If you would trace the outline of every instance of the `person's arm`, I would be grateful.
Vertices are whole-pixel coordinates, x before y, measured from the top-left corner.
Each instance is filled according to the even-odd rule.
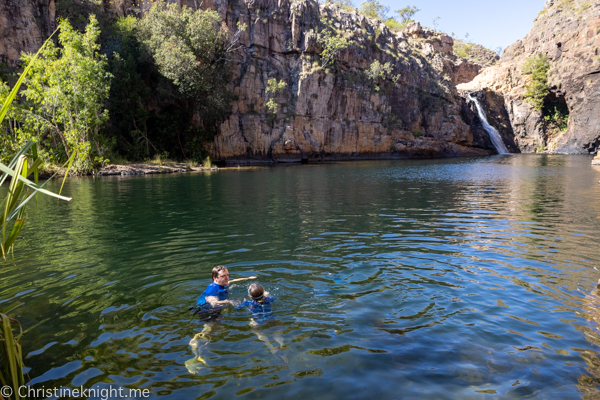
[[[233,302],[229,300],[218,300],[220,299],[216,296],[208,296],[206,297],[205,298],[206,302],[212,306],[232,304],[233,306]]]
[[[229,281],[229,284],[236,282],[247,280],[256,279],[258,278],[255,276],[250,276],[252,277],[240,278],[234,279]]]

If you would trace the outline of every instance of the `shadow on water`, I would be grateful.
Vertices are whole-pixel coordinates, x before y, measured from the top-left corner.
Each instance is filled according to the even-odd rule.
[[[15,254],[18,267],[8,267],[1,279],[0,304],[23,303],[14,313],[27,330],[22,342],[34,386],[138,387],[175,398],[222,398],[235,395],[256,398],[315,396],[322,399],[403,396],[407,398],[556,397],[598,397],[598,295],[596,291],[600,205],[600,169],[590,169],[588,156],[515,155],[455,160],[373,162],[277,167],[190,175],[69,180],[65,191],[75,199],[70,205],[41,200],[28,214],[37,231],[27,230]],[[187,310],[209,282],[213,265],[227,264],[232,278],[254,275],[277,300],[272,307],[278,325],[256,331],[247,312],[225,309],[210,334],[210,342],[201,349],[202,362],[190,373],[187,362],[195,355],[188,344],[205,326]],[[284,360],[257,333],[282,336]],[[243,301],[247,284],[232,285],[230,299]]]

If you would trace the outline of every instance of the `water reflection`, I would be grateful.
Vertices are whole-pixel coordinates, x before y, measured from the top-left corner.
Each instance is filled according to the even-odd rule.
[[[16,253],[17,268],[8,267],[1,279],[0,302],[23,302],[14,312],[28,330],[22,342],[35,385],[116,385],[145,388],[174,398],[242,396],[279,398],[283,389],[287,396],[364,397],[475,398],[490,394],[502,397],[559,397],[598,396],[598,367],[597,282],[598,204],[600,169],[590,169],[588,157],[515,155],[482,159],[359,163],[228,171],[213,174],[117,179],[72,179],[66,188],[73,204],[60,204],[43,199],[28,213],[31,222]],[[244,310],[227,309],[211,331],[208,346],[199,336],[206,326],[187,310],[209,281],[211,268],[226,263],[233,278],[253,274],[278,300],[273,306],[279,326],[257,331]],[[284,342],[285,360],[271,353],[275,331]],[[247,284],[233,284],[230,298],[240,301],[247,295]],[[257,333],[268,335],[269,346]]]

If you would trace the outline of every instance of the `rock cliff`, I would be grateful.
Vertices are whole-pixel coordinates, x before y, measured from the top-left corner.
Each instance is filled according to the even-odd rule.
[[[323,5],[314,0],[175,0],[170,2],[195,8],[200,6],[217,10],[232,32],[240,22],[249,26],[242,39],[243,49],[233,66],[235,79],[231,86],[234,96],[231,115],[221,124],[209,149],[213,160],[229,162],[250,162],[366,159],[381,158],[442,157],[486,155],[496,153],[473,110],[457,92],[455,85],[473,80],[481,66],[453,54],[453,39],[445,34],[413,24],[400,34],[394,34],[380,21],[338,8],[333,4]],[[77,6],[78,0],[26,0],[22,2],[5,2],[0,5],[0,19],[3,23],[3,35],[0,39],[0,46],[6,59],[14,64],[20,51],[35,51],[52,31],[58,9]],[[330,18],[336,33],[350,41],[349,46],[337,54],[332,65],[322,68],[320,34],[322,17]],[[104,0],[93,4],[98,11],[114,17],[129,14],[142,15],[151,5],[152,1]],[[268,80],[273,78],[286,83],[286,89],[272,97],[278,104],[274,114],[266,108],[268,97],[265,92]],[[370,80],[365,73],[374,61],[391,64],[392,70],[377,81]]]
[[[469,92],[485,90],[503,96],[517,144],[523,152],[542,151],[561,153],[596,153],[600,146],[600,65],[600,1],[570,0],[547,0],[544,9],[534,21],[534,26],[524,39],[516,42],[505,50],[498,64],[484,69],[472,82],[460,85],[458,89]],[[569,113],[568,128],[562,132],[547,125],[542,113],[523,100],[525,85],[531,77],[522,74],[522,66],[526,59],[538,54],[545,55],[550,62],[550,69],[547,75],[550,93],[545,100],[545,106],[556,105],[566,107]],[[498,105],[488,104],[487,108],[492,113],[499,113]]]
[[[211,147],[214,159],[228,161],[292,161],[418,157],[442,157],[492,154],[494,150],[486,134],[475,123],[473,128],[464,121],[472,119],[472,112],[457,93],[454,85],[472,79],[476,73],[469,62],[463,59],[459,60],[452,54],[453,38],[414,24],[398,35],[392,34],[385,25],[354,12],[347,12],[332,5],[323,5],[311,0],[289,2],[285,0],[229,1],[222,0],[212,6],[220,11],[228,26],[234,27],[238,21],[250,26],[243,39],[245,52],[237,67],[233,90],[236,97],[231,115],[222,125]],[[332,18],[337,31],[349,40],[350,45],[336,56],[334,67],[323,69],[320,64],[319,21],[321,17]],[[265,89],[268,80],[273,78],[285,82],[288,89],[274,97],[279,106],[276,114],[267,113]],[[375,60],[393,65],[393,70],[382,82],[371,82],[364,73]]]
[[[55,15],[55,0],[23,0],[19,1],[0,1],[0,62],[14,66],[18,60],[21,52],[36,52],[41,46],[44,41],[52,32],[56,28]]]

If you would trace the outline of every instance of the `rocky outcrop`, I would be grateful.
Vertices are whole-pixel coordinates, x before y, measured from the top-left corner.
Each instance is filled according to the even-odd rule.
[[[495,150],[480,125],[470,126],[465,120],[465,113],[472,118],[472,112],[457,94],[455,85],[474,76],[472,65],[452,54],[453,38],[415,24],[397,35],[392,34],[383,23],[337,8],[334,4],[324,5],[312,0],[288,1],[262,0],[249,2],[221,0],[209,6],[222,12],[228,26],[233,28],[239,21],[250,26],[243,39],[245,51],[235,71],[234,100],[231,116],[222,124],[211,146],[212,159],[230,162],[259,162],[422,157],[443,157],[493,154]],[[350,45],[338,54],[332,67],[322,68],[320,59],[319,22],[320,17],[331,18],[338,33],[349,39]],[[270,78],[287,83],[287,90],[273,97],[279,106],[276,114],[267,113],[265,87]],[[382,64],[389,63],[394,68],[385,78],[375,82],[369,80],[365,72],[376,59]]]
[[[52,32],[56,28],[55,15],[55,0],[22,0],[20,1],[0,1],[0,62],[6,63],[12,67],[16,64],[20,56],[21,52],[36,52],[41,46],[44,41]]]
[[[498,64],[482,70],[475,80],[467,84],[460,85],[459,89],[471,92],[486,89],[504,96],[505,104],[515,136],[515,140],[520,149],[527,152],[542,151],[561,153],[596,153],[600,146],[600,65],[600,1],[568,0],[548,0],[544,9],[535,20],[533,28],[524,39],[515,43],[505,50]],[[548,73],[548,82],[551,94],[546,97],[546,105],[566,105],[569,113],[568,129],[563,132],[548,126],[543,117],[542,112],[535,110],[529,103],[524,101],[525,85],[531,77],[523,75],[521,68],[526,59],[538,54],[545,55],[550,62],[550,69]]]
[[[201,7],[216,9],[232,32],[240,22],[249,26],[242,38],[243,49],[233,67],[234,81],[231,86],[234,97],[231,115],[218,127],[218,133],[209,146],[212,160],[230,162],[294,162],[316,160],[470,156],[493,154],[495,150],[472,110],[456,90],[455,85],[474,79],[481,66],[453,54],[454,39],[444,34],[413,23],[403,32],[393,35],[383,23],[353,12],[347,12],[331,4],[325,5],[313,0],[171,0],[180,6]],[[0,8],[0,18],[6,18],[4,42],[6,58],[15,61],[20,51],[35,51],[51,31],[54,15],[84,7],[86,2],[55,0],[26,0],[20,7],[5,2],[5,9]],[[323,49],[320,41],[322,16],[330,19],[337,33],[345,37],[351,44],[336,55],[333,64],[323,67],[320,55]],[[97,11],[113,17],[130,14],[142,15],[153,2],[127,0],[111,1],[94,2]],[[264,92],[269,78],[285,82],[286,90],[271,96],[278,104],[275,114],[265,106],[270,97]],[[366,72],[375,60],[392,66],[392,70],[376,81],[368,79]]]

